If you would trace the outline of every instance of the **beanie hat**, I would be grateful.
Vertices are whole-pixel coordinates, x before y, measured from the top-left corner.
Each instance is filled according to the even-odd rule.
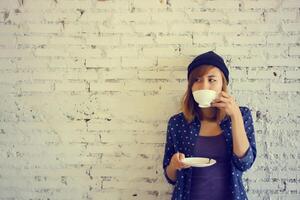
[[[212,51],[209,51],[207,52],[199,55],[189,64],[188,69],[188,75],[187,77],[189,80],[189,76],[192,70],[193,70],[201,65],[205,64],[212,65],[220,69],[223,73],[227,81],[228,84],[229,82],[229,72],[227,67],[226,66],[222,57]]]

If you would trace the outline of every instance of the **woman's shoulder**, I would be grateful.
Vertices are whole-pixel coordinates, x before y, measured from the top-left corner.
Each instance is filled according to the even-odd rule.
[[[245,117],[251,115],[251,111],[249,107],[245,106],[239,106],[242,116]]]
[[[170,116],[169,120],[171,120],[178,121],[178,120],[182,121],[184,118],[183,112],[179,112],[179,113],[174,114]]]
[[[183,123],[187,123],[185,118],[183,112],[178,112],[178,113],[171,115],[169,119],[169,123],[174,123],[178,124],[181,123],[179,124]]]
[[[239,106],[240,110],[244,112],[249,112],[250,110],[251,109],[247,106]]]

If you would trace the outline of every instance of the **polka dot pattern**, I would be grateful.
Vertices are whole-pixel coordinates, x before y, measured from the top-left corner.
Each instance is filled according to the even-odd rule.
[[[190,168],[183,169],[176,172],[177,180],[173,181],[166,175],[166,167],[169,165],[172,155],[178,151],[184,153],[186,157],[192,157],[196,139],[198,136],[201,124],[197,117],[191,122],[189,124],[185,119],[182,112],[174,115],[169,119],[167,129],[165,149],[163,161],[164,177],[165,175],[167,182],[175,186],[172,195],[172,200],[190,200],[189,196],[190,192],[191,183],[192,169]],[[228,117],[224,118],[219,124],[224,133],[228,152],[232,155],[231,164],[231,170],[232,182],[231,186],[234,199],[244,200],[248,200],[242,181],[242,174],[252,166],[256,158],[256,146],[253,122],[251,112],[248,107],[240,107],[243,118],[245,129],[250,146],[243,157],[237,157],[232,150],[233,148],[231,119]]]

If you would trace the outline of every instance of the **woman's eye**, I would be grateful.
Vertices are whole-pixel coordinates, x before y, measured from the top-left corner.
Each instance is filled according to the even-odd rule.
[[[211,82],[215,82],[217,80],[211,79],[210,80]]]

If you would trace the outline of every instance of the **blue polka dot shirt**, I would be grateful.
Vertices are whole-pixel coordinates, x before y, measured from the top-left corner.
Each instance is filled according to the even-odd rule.
[[[172,181],[166,174],[166,167],[169,165],[172,155],[178,151],[185,154],[185,157],[193,157],[193,149],[195,146],[196,138],[198,137],[201,123],[196,116],[193,121],[189,123],[185,120],[183,113],[181,112],[170,117],[168,123],[164,156],[163,161],[163,169],[164,175],[168,183],[175,185],[172,194],[172,200],[190,200],[189,195],[191,184],[192,169],[188,168],[179,170],[176,171],[176,181]],[[249,169],[254,163],[256,156],[256,145],[254,131],[253,121],[250,109],[247,107],[239,107],[242,115],[245,129],[250,145],[243,157],[238,157],[233,151],[233,146],[231,126],[231,119],[227,116],[220,122],[220,126],[224,134],[228,150],[231,156],[231,191],[235,200],[248,200],[242,180],[243,171],[244,172]]]

